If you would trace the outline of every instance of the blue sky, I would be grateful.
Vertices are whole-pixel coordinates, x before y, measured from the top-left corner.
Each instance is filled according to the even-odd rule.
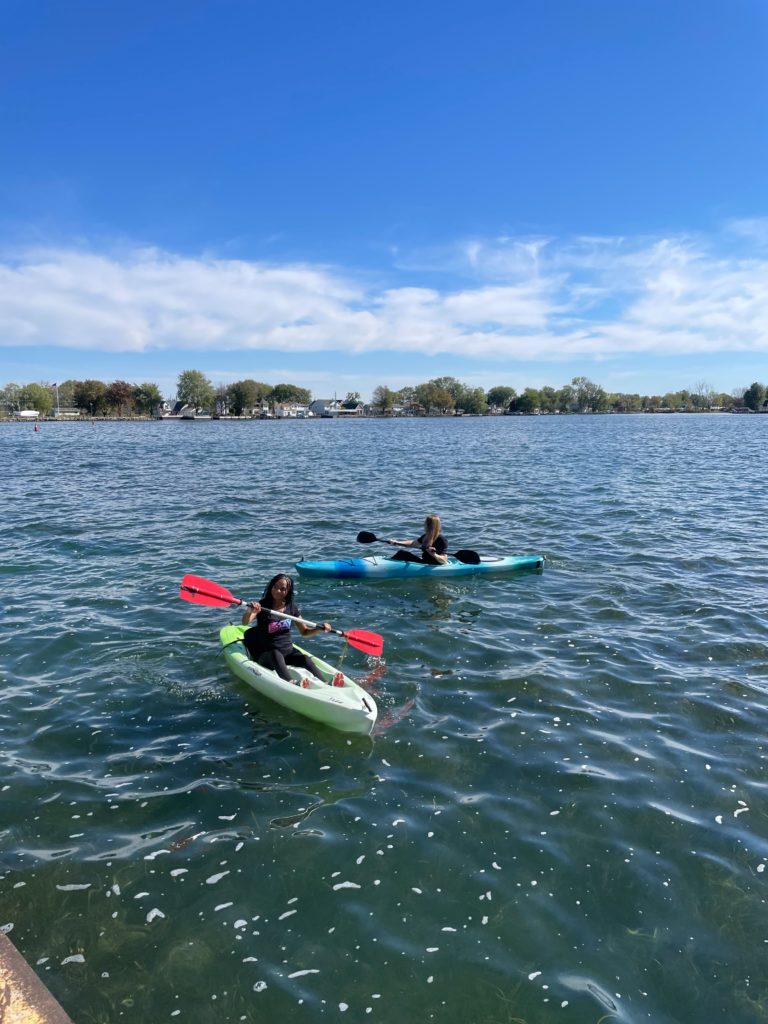
[[[357,391],[367,398],[379,383],[395,388],[447,374],[474,386],[560,386],[581,373],[612,391],[660,393],[704,383],[725,392],[768,379],[768,96],[765,85],[768,9],[762,0],[540,0],[492,2],[257,0],[2,0],[0,21],[0,384],[88,377],[156,382],[170,398],[181,370],[201,369],[216,385],[247,377],[308,387],[316,398]]]

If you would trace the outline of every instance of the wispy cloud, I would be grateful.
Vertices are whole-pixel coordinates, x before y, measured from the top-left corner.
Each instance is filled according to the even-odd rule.
[[[650,238],[601,237],[469,239],[443,252],[400,254],[387,287],[373,287],[360,275],[334,267],[296,264],[282,265],[207,257],[192,258],[151,249],[111,253],[62,248],[8,253],[0,262],[0,346],[47,346],[117,352],[184,351],[367,352],[392,350],[429,355],[453,353],[490,360],[604,359],[628,353],[679,354],[768,350],[768,221],[755,219],[727,224],[718,236]]]

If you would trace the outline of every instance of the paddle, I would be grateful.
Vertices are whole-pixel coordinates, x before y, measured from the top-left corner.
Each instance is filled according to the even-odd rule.
[[[451,556],[464,563],[474,565],[480,564],[481,560],[481,556],[475,551],[467,549],[462,549],[453,553]],[[374,534],[367,531],[361,531],[357,536],[357,542],[364,544],[368,544],[376,541],[384,543],[392,544],[392,541],[385,539],[376,537]]]
[[[184,600],[215,607],[226,607],[235,604],[244,606],[247,602],[232,595],[230,591],[210,580],[191,574],[186,574],[181,583],[179,597]],[[381,635],[368,631],[355,629],[344,631],[332,628],[332,632],[346,639],[350,645],[373,656],[381,656],[383,649],[383,639]],[[318,624],[295,616],[265,608],[270,615],[277,618],[286,619],[300,623],[310,628],[318,628]]]

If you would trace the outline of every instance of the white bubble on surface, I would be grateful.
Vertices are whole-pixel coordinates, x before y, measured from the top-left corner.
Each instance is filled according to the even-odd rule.
[[[224,871],[211,876],[206,879],[206,884],[212,885],[217,883],[224,877],[230,873],[229,871]]]

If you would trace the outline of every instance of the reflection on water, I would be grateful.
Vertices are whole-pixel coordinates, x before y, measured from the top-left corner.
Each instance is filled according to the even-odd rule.
[[[764,571],[768,548],[756,468],[762,464],[768,417],[637,416],[438,421],[249,423],[49,425],[37,436],[18,425],[0,430],[10,531],[3,567],[0,712],[2,925],[78,1022],[287,1019],[498,1021],[762,1022],[768,1012],[763,932],[768,849],[761,809],[765,787],[768,602]],[[311,647],[359,680],[380,705],[372,738],[337,734],[272,705],[232,677],[217,654],[217,632],[229,615],[177,601],[178,580],[187,571],[220,580],[235,593],[259,594],[268,578],[301,558],[353,555],[357,531],[375,524],[382,535],[408,533],[426,510],[440,511],[451,545],[489,553],[544,553],[544,573],[453,580],[297,581],[301,609],[309,618],[382,633],[384,658],[370,659],[328,637],[312,637]],[[288,465],[296,467],[302,493],[281,490],[264,503],[264,486]],[[425,452],[445,453],[446,441],[464,454],[434,478]],[[352,445],[367,469],[364,483],[344,454]]]

